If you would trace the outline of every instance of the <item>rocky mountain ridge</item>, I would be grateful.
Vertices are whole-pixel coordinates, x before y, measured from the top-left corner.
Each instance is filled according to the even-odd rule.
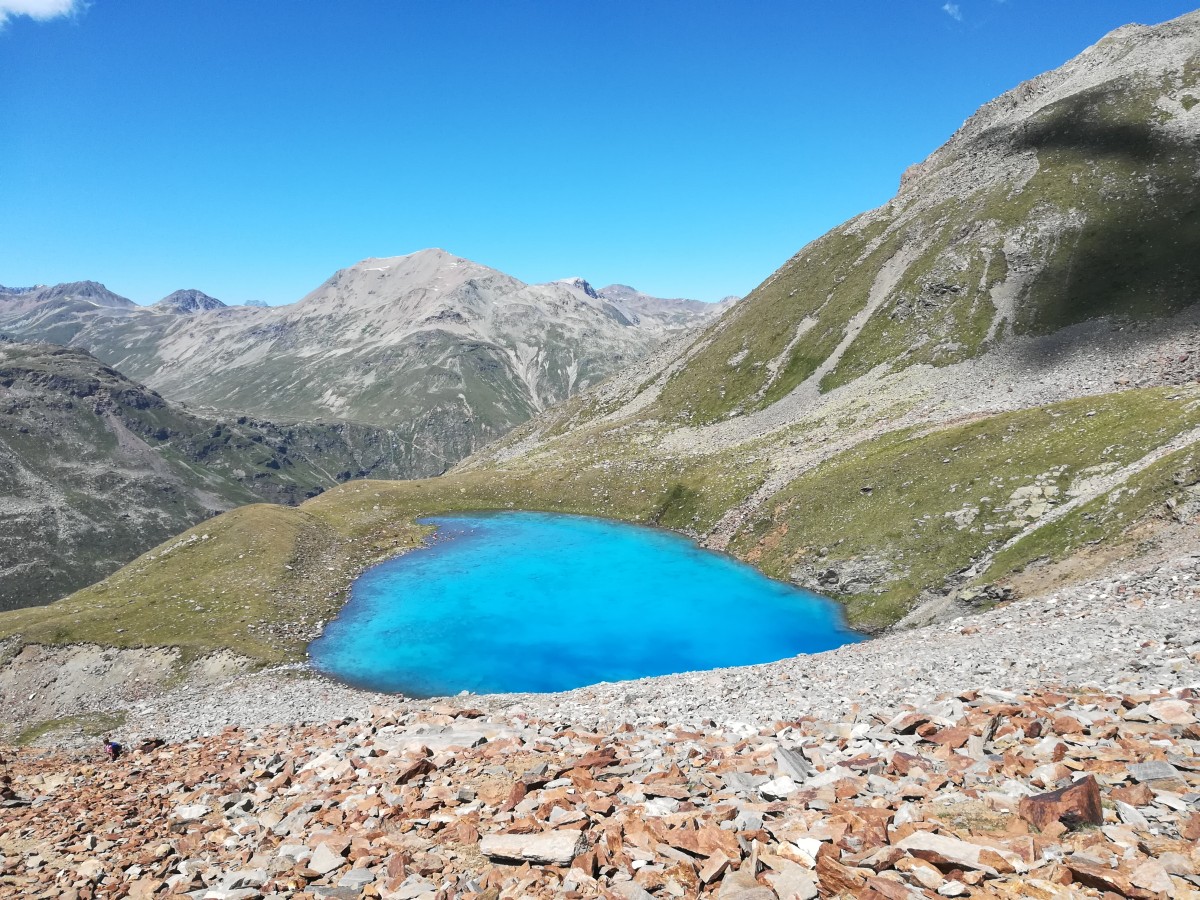
[[[11,307],[0,303],[0,332],[87,349],[108,364],[176,401],[286,420],[341,420],[384,426],[400,434],[411,450],[405,476],[435,475],[492,438],[642,356],[673,335],[708,320],[723,309],[691,301],[660,300],[643,296],[607,300],[573,284],[528,285],[502,273],[435,249],[400,257],[365,260],[336,274],[296,304],[273,307],[228,307],[198,292],[177,292],[149,309],[126,303],[101,307],[78,290],[39,289]]]

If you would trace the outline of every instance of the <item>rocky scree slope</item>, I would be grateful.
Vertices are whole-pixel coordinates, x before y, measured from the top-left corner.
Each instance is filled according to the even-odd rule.
[[[437,249],[406,256],[366,260],[340,271],[298,303],[272,308],[228,307],[198,292],[178,292],[151,307],[97,303],[90,295],[57,289],[0,297],[0,330],[22,337],[84,347],[106,363],[178,401],[286,420],[340,420],[385,426],[401,436],[408,450],[403,475],[416,477],[437,474],[493,438],[640,357],[672,335],[706,321],[725,307],[682,300],[659,300],[624,288],[607,299],[581,279],[535,286]]]
[[[1199,309],[1191,270],[1199,256],[1191,227],[1195,184],[1176,180],[1177,164],[1195,172],[1200,111],[1191,103],[1200,39],[1200,13],[1158,26],[1122,29],[1073,61],[993,102],[905,182],[896,201],[850,222],[811,244],[701,335],[682,335],[608,381],[540,415],[441,478],[401,483],[364,482],[342,486],[291,510],[221,516],[54,607],[0,618],[0,635],[55,645],[88,639],[119,647],[186,645],[193,653],[225,646],[259,660],[297,659],[362,567],[419,539],[416,516],[446,509],[524,508],[596,514],[671,527],[738,554],[773,575],[815,588],[844,602],[852,623],[877,632],[901,621],[938,620],[1194,546],[1200,497]],[[1092,226],[1117,235],[1145,225],[1149,213],[1167,217],[1155,265],[1132,270],[1126,288],[1052,314],[1073,283],[1048,281],[1062,253],[1083,247]],[[1122,157],[1105,141],[1052,142],[1047,134],[1093,135],[1115,115],[1140,141],[1135,170],[1112,168]],[[881,360],[846,380],[825,378],[870,350]],[[273,549],[248,563],[238,544],[250,533]],[[1141,259],[1138,242],[1123,241],[1105,265]],[[218,627],[237,596],[248,598],[235,629]],[[310,579],[295,578],[290,559],[317,559]],[[970,320],[979,327],[975,344],[950,326]],[[904,322],[919,307],[923,317],[918,336]],[[1005,234],[999,251],[980,243],[992,232]],[[989,276],[963,274],[986,257]],[[892,329],[909,336],[893,347]],[[356,271],[350,281],[379,277]]]
[[[1200,635],[1193,626],[1200,572],[1193,557],[944,626],[894,635],[803,660],[590,688],[559,695],[459,697],[451,701],[396,701],[274,671],[241,676],[218,691],[179,690],[158,709],[143,701],[115,733],[129,751],[110,763],[94,747],[57,753],[31,749],[0,751],[0,894],[49,897],[152,896],[164,892],[255,900],[272,897],[493,898],[498,896],[701,897],[740,900],[1123,897],[1184,899],[1200,893],[1200,816],[1194,807],[1200,785]],[[120,668],[113,652],[92,664]]]
[[[1189,692],[1114,693],[1093,689],[1023,693],[966,691],[925,705],[836,720],[781,721],[763,728],[665,726],[595,733],[566,722],[445,705],[422,711],[375,709],[367,716],[322,725],[246,732],[236,729],[186,744],[140,743],[113,764],[82,754],[6,757],[1,787],[9,811],[0,830],[0,884],[14,896],[153,896],[161,892],[250,900],[271,897],[483,900],[489,897],[707,897],[749,900],[1092,897],[1183,898],[1196,896],[1200,821],[1187,800],[1196,793],[1196,698]]]
[[[404,462],[396,439],[383,429],[359,425],[281,425],[246,417],[202,418],[169,403],[152,390],[127,379],[83,351],[41,344],[0,343],[0,610],[47,603],[102,578],[170,536],[206,518],[241,504],[263,502],[294,504],[350,478],[369,474],[397,476]]]

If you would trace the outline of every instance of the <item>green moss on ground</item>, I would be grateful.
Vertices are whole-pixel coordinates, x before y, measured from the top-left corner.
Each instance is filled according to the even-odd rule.
[[[107,713],[92,713],[46,720],[31,725],[18,732],[12,739],[16,746],[29,746],[46,736],[53,733],[65,731],[78,731],[88,737],[101,737],[121,727],[126,722],[126,714],[122,711]]]

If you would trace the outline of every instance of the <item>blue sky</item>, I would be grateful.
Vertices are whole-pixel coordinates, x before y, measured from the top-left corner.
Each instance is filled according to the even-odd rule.
[[[345,0],[339,3],[250,0],[0,0],[0,157],[0,283],[14,286],[92,278],[139,302],[152,302],[176,288],[197,287],[230,303],[296,301],[341,266],[436,245],[532,282],[581,275],[598,285],[622,281],[654,294],[712,299],[748,292],[809,239],[894,195],[902,169],[936,149],[983,101],[1071,57],[1121,23],[1158,22],[1188,11],[1198,0],[865,0],[825,3],[772,1],[580,0]]]

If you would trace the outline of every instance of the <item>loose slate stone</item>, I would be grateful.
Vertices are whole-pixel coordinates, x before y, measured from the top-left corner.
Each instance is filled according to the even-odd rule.
[[[330,849],[328,844],[323,843],[316,848],[307,864],[308,868],[322,875],[327,874],[345,865],[347,861],[344,857]]]
[[[1196,718],[1192,711],[1190,704],[1184,700],[1161,700],[1147,704],[1147,710],[1153,718],[1168,724],[1183,725],[1191,724],[1196,722]]]
[[[741,870],[725,874],[718,892],[718,900],[777,900],[777,896],[774,891],[758,882],[749,872]]]
[[[775,758],[777,766],[781,774],[789,777],[798,783],[802,783],[807,778],[815,773],[815,769],[801,753],[797,751],[780,747],[775,750]]]
[[[1130,774],[1137,782],[1150,783],[1165,780],[1180,780],[1180,773],[1172,764],[1162,761],[1152,761],[1148,762],[1132,764],[1127,767]]]
[[[375,875],[369,869],[352,869],[341,877],[338,882],[338,886],[359,889],[375,881]]]
[[[489,858],[547,865],[567,866],[582,850],[583,837],[579,832],[560,831],[540,834],[502,834],[485,836],[480,843],[480,852]]]
[[[764,798],[771,800],[782,800],[790,796],[800,788],[791,777],[784,775],[760,785],[758,789]]]
[[[997,877],[1002,871],[1011,872],[1015,870],[1015,854],[1002,855],[999,851],[952,837],[924,832],[916,832],[899,842],[896,846],[910,854],[940,867],[958,867],[980,871]]]
[[[618,882],[611,887],[610,891],[625,900],[654,900],[653,895],[646,891],[639,885],[632,881]]]

